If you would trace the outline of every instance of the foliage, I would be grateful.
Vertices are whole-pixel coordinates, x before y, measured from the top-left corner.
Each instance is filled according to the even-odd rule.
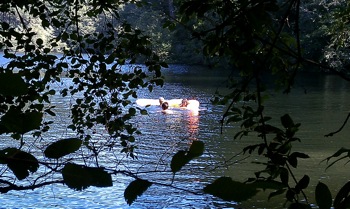
[[[216,104],[227,104],[227,109],[222,118],[222,124],[240,122],[241,130],[234,137],[235,139],[242,138],[253,133],[258,136],[257,143],[248,146],[243,149],[244,154],[251,154],[255,152],[266,160],[259,163],[266,166],[263,170],[255,172],[255,176],[240,184],[236,182],[223,177],[219,178],[208,188],[215,187],[204,191],[227,200],[243,201],[253,196],[253,192],[243,197],[239,197],[230,189],[224,185],[231,181],[242,191],[250,191],[245,188],[255,182],[263,181],[267,183],[272,180],[281,182],[283,187],[276,189],[270,194],[269,198],[279,195],[284,194],[289,203],[289,208],[311,208],[304,190],[309,186],[310,178],[306,173],[302,178],[297,179],[293,172],[292,168],[298,168],[298,160],[309,158],[307,154],[292,150],[293,144],[297,142],[303,142],[296,135],[301,124],[295,123],[288,114],[281,116],[282,129],[269,123],[271,117],[265,115],[264,94],[266,87],[263,79],[264,75],[276,75],[276,81],[278,85],[283,87],[285,93],[289,93],[294,83],[295,76],[305,65],[313,65],[317,67],[324,67],[325,71],[335,72],[343,78],[348,80],[348,75],[337,65],[332,65],[329,61],[327,66],[321,64],[311,58],[322,60],[322,56],[309,53],[306,41],[311,38],[320,38],[324,36],[333,43],[327,47],[345,50],[346,43],[348,38],[346,25],[347,21],[341,20],[340,16],[347,16],[348,5],[342,1],[338,4],[322,2],[317,7],[324,7],[325,14],[321,12],[312,14],[306,12],[317,5],[316,1],[302,2],[298,0],[288,1],[276,1],[272,0],[256,1],[207,1],[191,0],[182,2],[179,10],[181,14],[181,23],[185,25],[192,24],[191,19],[196,19],[198,23],[206,22],[203,27],[193,28],[192,35],[203,42],[203,54],[209,57],[217,59],[228,59],[240,76],[240,80],[230,81],[232,92],[225,95],[219,95],[212,101]],[[328,208],[332,206],[332,201],[328,187],[321,182],[317,188],[317,202],[321,207]],[[316,24],[334,24],[329,31],[324,27],[313,34],[314,30],[300,23],[308,19],[301,15],[310,15],[315,20],[322,20]],[[344,203],[334,200],[333,207],[346,208],[347,189],[345,185],[338,195]],[[322,49],[327,41],[317,41],[315,48]],[[329,159],[349,151],[342,149]],[[215,186],[224,179],[226,183]],[[329,17],[322,19],[321,14]],[[340,50],[334,54],[341,55]],[[345,33],[339,34],[339,29]]]
[[[276,82],[287,93],[291,91],[296,74],[306,65],[313,65],[335,73],[348,80],[347,69],[349,3],[344,1],[334,2],[257,0],[219,1],[186,0],[168,1],[170,6],[176,6],[176,10],[165,12],[164,5],[153,1],[98,1],[82,0],[68,1],[60,0],[50,1],[32,0],[27,2],[6,0],[0,3],[1,18],[0,27],[0,46],[8,63],[0,67],[0,134],[13,143],[13,147],[7,147],[0,150],[0,162],[2,166],[0,192],[38,188],[50,184],[62,183],[74,190],[82,190],[91,186],[108,187],[113,185],[113,175],[122,173],[134,179],[127,187],[124,193],[125,200],[130,205],[150,187],[158,183],[139,178],[135,173],[120,170],[113,166],[115,152],[135,159],[135,137],[140,133],[129,120],[137,114],[146,114],[145,110],[133,107],[129,98],[138,98],[136,93],[139,88],[148,88],[151,92],[156,85],[163,86],[161,69],[168,66],[160,58],[171,59],[181,53],[185,57],[200,49],[200,55],[192,59],[196,62],[227,63],[240,75],[240,79],[230,81],[230,94],[216,96],[213,103],[228,105],[220,123],[241,123],[241,128],[233,139],[243,138],[254,133],[257,137],[257,142],[244,148],[243,154],[257,153],[264,161],[258,163],[264,166],[245,182],[238,182],[229,177],[220,177],[204,188],[205,192],[229,201],[244,201],[254,196],[261,190],[271,189],[270,198],[284,194],[290,208],[309,208],[311,204],[304,192],[309,185],[310,177],[306,174],[298,180],[292,170],[298,168],[299,160],[309,158],[308,154],[294,151],[293,144],[303,142],[297,135],[301,123],[296,123],[288,113],[280,117],[280,125],[271,124],[272,118],[265,114],[264,95],[266,87],[263,78],[265,74],[277,76]],[[343,186],[332,201],[332,195],[326,185],[320,182],[315,189],[316,202],[320,208],[346,208],[349,204],[349,182]],[[57,116],[56,107],[50,103],[54,96],[70,100],[69,115],[71,123],[61,125],[69,131],[59,138],[47,137]],[[173,178],[193,159],[201,156],[205,149],[203,141],[195,141],[188,150],[180,150],[175,153],[169,165]],[[349,157],[349,149],[343,148],[325,160],[337,159],[328,166]],[[61,83],[62,79],[70,79],[71,83],[57,91],[53,86]],[[59,179],[50,181],[41,178],[49,174],[59,174]],[[316,21],[315,28],[305,28],[309,20]],[[162,25],[173,31],[167,34],[161,29]],[[143,22],[148,17],[153,17],[153,21]],[[322,9],[320,17],[314,9]],[[316,45],[308,42],[317,39]],[[104,158],[104,153],[113,153]],[[35,152],[25,151],[36,148]],[[323,54],[313,52],[323,50]],[[103,133],[97,136],[96,130]]]
[[[113,175],[122,174],[135,178],[125,190],[125,199],[130,205],[153,183],[149,181],[141,179],[131,172],[122,170],[115,166],[118,156],[123,155],[136,159],[138,157],[134,154],[136,137],[140,132],[129,122],[132,117],[139,114],[147,114],[144,109],[137,108],[131,104],[130,98],[137,98],[137,89],[148,88],[151,92],[155,85],[163,85],[160,68],[167,66],[152,49],[150,36],[128,23],[121,15],[131,3],[140,6],[138,2],[129,1],[119,2],[79,1],[41,1],[37,0],[24,4],[18,1],[5,1],[0,4],[0,9],[3,14],[0,31],[1,47],[8,62],[0,68],[0,132],[8,141],[15,140],[14,146],[0,150],[0,161],[3,166],[1,176],[1,192],[16,190],[34,189],[51,184],[61,183],[74,190],[83,190],[91,186],[100,187],[109,187],[113,185]],[[60,116],[55,107],[51,102],[53,97],[70,100],[69,110],[70,124],[61,124],[66,131],[61,137],[49,137],[53,125]],[[170,171],[173,175],[194,158],[200,156],[204,150],[204,144],[198,140],[191,145],[185,156],[174,157]],[[70,80],[69,85],[54,88],[66,79]],[[51,180],[42,177],[56,173],[57,179]],[[20,179],[20,186],[13,183]]]
[[[70,188],[73,189],[77,190],[81,190],[85,189],[90,186],[103,187],[108,187],[113,185],[112,182],[112,178],[110,174],[102,168],[100,167],[88,167],[84,165],[79,165],[71,163],[67,163],[62,170],[62,175],[64,183]]]
[[[135,200],[136,200],[137,196],[141,196],[143,192],[147,190],[152,184],[152,183],[146,180],[138,179],[136,179],[128,185],[128,186],[125,190],[124,195],[125,199],[130,206]]]
[[[123,173],[110,166],[113,156],[107,162],[99,153],[113,153],[118,151],[135,159],[135,136],[140,132],[128,121],[136,114],[145,112],[132,106],[130,98],[137,98],[136,91],[140,88],[148,88],[151,92],[154,86],[163,84],[160,69],[168,66],[150,49],[150,38],[120,18],[118,13],[125,4],[136,3],[132,1],[117,2],[87,1],[44,1],[37,0],[24,3],[20,1],[1,1],[0,6],[2,16],[0,27],[1,48],[8,62],[0,67],[0,133],[12,147],[0,149],[1,175],[1,192],[16,190],[35,189],[49,184],[62,183],[75,190],[82,190],[90,186],[108,187],[113,185],[112,174]],[[55,106],[51,103],[53,96],[72,101],[68,110],[71,124],[60,124],[68,132],[62,133],[62,138],[50,137],[51,128],[60,116]],[[50,181],[42,177],[51,174],[59,174],[59,178]],[[55,88],[65,79],[71,80],[69,86],[63,86],[59,89]],[[92,22],[98,24],[99,30],[91,26]],[[135,64],[142,61],[144,66]],[[102,131],[97,137],[96,130]],[[134,175],[125,173],[128,177]]]
[[[170,165],[171,169],[171,170],[174,174],[179,171],[180,171],[183,166],[184,166],[193,159],[202,155],[204,151],[204,143],[200,141],[194,141],[191,145],[189,150],[188,151],[182,150],[178,151],[173,157]]]

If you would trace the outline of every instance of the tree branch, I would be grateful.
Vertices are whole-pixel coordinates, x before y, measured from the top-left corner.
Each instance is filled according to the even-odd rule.
[[[34,190],[34,189],[42,187],[48,185],[62,183],[63,185],[64,181],[63,180],[49,181],[38,184],[36,184],[25,186],[18,186],[10,182],[0,179],[0,183],[9,185],[5,187],[0,187],[0,193],[7,193],[9,191],[14,190],[18,191],[25,190]]]
[[[347,122],[350,117],[350,113],[349,112],[343,124],[337,131],[333,132],[330,133],[325,135],[325,137],[333,136],[334,134],[338,133],[343,129]]]

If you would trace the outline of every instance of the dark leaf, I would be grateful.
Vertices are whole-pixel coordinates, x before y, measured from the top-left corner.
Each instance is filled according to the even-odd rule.
[[[129,114],[132,116],[134,116],[136,113],[136,109],[134,108],[130,108],[129,110]]]
[[[98,168],[88,167],[86,166],[69,163],[64,166],[64,167],[62,171],[62,174],[64,182],[69,188],[77,190],[81,190],[85,189],[90,186],[103,187],[108,187],[113,185],[111,175],[105,171],[104,170],[103,168]]]
[[[340,189],[335,198],[334,201],[333,205],[335,209],[346,208],[348,208],[345,206],[350,206],[350,199],[349,195],[350,191],[350,181],[349,181]]]
[[[294,126],[294,123],[290,116],[287,114],[285,114],[285,115],[281,117],[281,121],[282,125],[286,128],[290,128]]]
[[[290,156],[296,157],[299,158],[304,158],[305,159],[310,157],[306,154],[298,152],[293,152]]]
[[[124,193],[124,197],[128,204],[131,205],[137,198],[137,197],[142,195],[152,184],[152,183],[146,180],[139,179],[135,179],[137,180],[132,181],[125,190]]]
[[[11,132],[23,134],[38,128],[40,127],[43,115],[42,113],[38,112],[35,111],[31,112],[22,113],[22,111],[18,109],[11,109],[1,118],[0,125],[6,127],[8,133],[13,133]]]
[[[193,141],[190,147],[188,154],[191,158],[198,157],[202,155],[204,151],[204,143],[201,141]]]
[[[40,38],[39,38],[36,40],[36,44],[40,46],[41,45],[44,43],[42,39]]]
[[[286,186],[282,183],[277,181],[271,180],[257,180],[250,184],[256,188],[263,189],[263,190],[270,189],[279,190],[284,188]]]
[[[331,158],[338,157],[342,154],[345,153],[348,155],[349,155],[350,151],[350,149],[347,149],[343,147],[341,148],[335,153],[331,156],[326,158],[325,160],[329,161]]]
[[[288,159],[289,164],[293,167],[296,168],[297,166],[298,161],[296,157],[294,156],[289,156]]]
[[[257,132],[266,134],[277,133],[283,132],[278,128],[267,124],[265,125],[257,126],[254,130]]]
[[[148,114],[147,110],[141,109],[143,110],[140,110],[141,115],[148,115]]]
[[[298,159],[296,158],[308,158],[310,157],[306,154],[298,152],[295,152],[289,155],[291,156],[288,157],[288,161],[295,169],[297,166]]]
[[[56,115],[51,109],[47,109],[46,111],[45,109],[45,112],[52,116],[56,116]]]
[[[185,165],[191,160],[194,158],[199,156],[203,154],[204,150],[204,143],[200,141],[193,141],[193,142],[188,152],[186,151],[181,150],[176,153],[173,157],[171,163],[171,169],[173,173],[175,173],[179,171]]]
[[[55,142],[49,145],[44,152],[45,156],[49,158],[52,158],[57,159],[66,155],[73,153],[79,149],[82,143],[83,142],[79,139],[75,138],[66,138],[68,139],[63,139]]]
[[[27,85],[21,77],[20,75],[11,73],[0,73],[0,94],[4,95],[5,96],[20,96],[26,94],[28,91],[28,87]]]
[[[28,153],[22,151],[15,148],[7,148],[5,149],[0,151],[0,155],[1,163],[4,163],[8,165],[8,166],[13,172],[18,179],[21,180],[29,176],[29,171],[32,172],[36,172],[39,167],[39,164],[37,159],[32,155]]]
[[[241,182],[234,181],[229,177],[221,177],[217,179],[213,182],[214,183],[208,185],[204,188],[204,192],[215,196],[227,201],[232,201],[241,202],[247,200],[252,197],[256,195],[258,191],[254,185],[241,183]]]
[[[185,151],[180,150],[174,155],[171,161],[171,169],[173,173],[175,173],[179,171],[185,165],[192,159],[187,156],[187,152]]]
[[[284,185],[288,185],[289,179],[289,173],[287,169],[283,168],[282,170],[281,168],[280,177],[280,178],[282,182]]]
[[[330,209],[332,205],[332,196],[330,191],[328,187],[324,183],[320,182],[319,182],[316,187],[315,194],[315,199],[317,204],[319,208],[320,209]]]
[[[295,192],[293,190],[289,189],[288,189],[286,193],[286,197],[288,201],[293,202],[294,200]]]
[[[259,146],[258,153],[260,155],[261,155],[265,149],[266,147],[267,146],[263,143]]]
[[[1,26],[3,30],[8,30],[10,26],[7,22],[3,22],[2,21]]]
[[[303,189],[307,188],[307,185],[308,187],[310,181],[310,177],[308,175],[304,175],[302,179],[298,182],[295,188],[297,189],[295,190],[301,191]]]

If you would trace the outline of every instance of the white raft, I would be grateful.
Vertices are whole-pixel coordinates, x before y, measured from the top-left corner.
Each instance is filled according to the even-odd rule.
[[[185,107],[180,107],[180,105],[182,101],[182,99],[172,99],[168,100],[164,100],[164,102],[168,102],[170,108],[176,108],[190,110],[199,110],[199,105],[200,105],[199,101],[195,100],[186,100],[188,101],[188,105]],[[142,107],[153,106],[160,106],[160,104],[159,99],[137,99],[136,102],[137,105]]]

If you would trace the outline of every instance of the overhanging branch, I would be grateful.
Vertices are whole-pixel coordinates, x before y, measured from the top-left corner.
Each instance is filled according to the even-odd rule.
[[[37,184],[30,185],[26,186],[18,186],[10,182],[6,181],[0,179],[0,183],[5,184],[9,185],[8,186],[2,187],[0,187],[0,193],[6,193],[13,190],[17,191],[28,190],[34,190],[34,189],[42,187],[48,185],[57,184],[61,183],[62,185],[64,182],[63,180],[49,181]]]
[[[350,117],[350,113],[349,112],[343,124],[337,131],[333,132],[330,133],[325,135],[325,137],[333,136],[335,134],[339,133],[344,127],[347,123],[347,122]]]

